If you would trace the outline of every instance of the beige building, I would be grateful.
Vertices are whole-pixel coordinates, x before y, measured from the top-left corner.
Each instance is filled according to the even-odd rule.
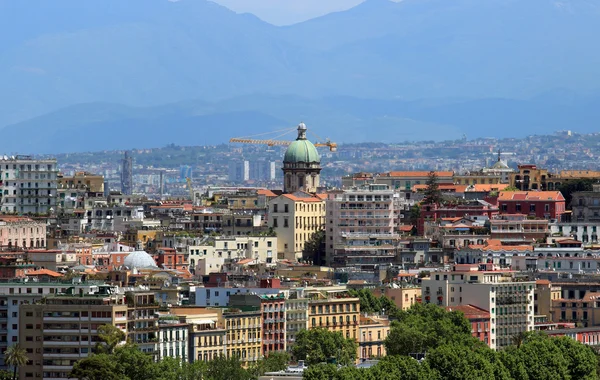
[[[116,288],[108,286],[99,286],[85,293],[83,289],[63,295],[49,295],[44,303],[21,304],[20,308],[19,329],[19,342],[27,352],[30,364],[19,368],[19,379],[68,379],[74,363],[79,360],[88,357],[98,341],[97,332],[98,327],[105,324],[112,324],[126,332],[127,326],[127,316],[128,308],[123,294],[116,294]]]
[[[390,331],[390,325],[389,320],[375,317],[361,317],[359,329],[358,348],[358,356],[359,361],[363,360],[376,358],[385,356],[386,352],[384,342]]]
[[[277,250],[279,259],[285,259],[294,261],[301,258],[305,243],[311,238],[313,234],[324,229],[325,223],[325,202],[320,196],[311,194],[304,192],[298,192],[291,194],[284,194],[274,199],[270,203],[268,216],[268,225],[273,229],[277,236]]]
[[[336,292],[332,290],[328,291],[316,290],[307,290],[306,295],[309,300],[308,307],[309,328],[325,328],[333,332],[341,332],[346,338],[350,338],[358,340],[359,334],[360,310],[360,299],[348,296],[347,292],[343,290]]]
[[[412,307],[416,303],[418,303],[421,298],[421,287],[415,286],[406,285],[406,286],[394,288],[395,287],[387,287],[373,290],[373,294],[377,297],[384,295],[391,300],[392,300],[397,307],[402,310],[407,310]]]
[[[187,249],[189,257],[190,268],[194,269],[196,275],[207,275],[214,272],[220,272],[223,265],[228,262],[243,259],[252,259],[259,263],[273,265],[277,263],[277,237],[273,236],[223,236],[214,238],[210,243],[200,246],[188,246]]]
[[[534,296],[534,311],[536,316],[545,316],[549,321],[553,321],[552,307],[553,309],[553,302],[562,298],[561,290],[561,286],[554,285],[548,280],[537,280]]]
[[[88,192],[99,193],[104,193],[104,177],[101,175],[97,175],[86,172],[77,172],[72,176],[64,176],[60,174],[58,176],[58,189],[79,189],[84,190]]]

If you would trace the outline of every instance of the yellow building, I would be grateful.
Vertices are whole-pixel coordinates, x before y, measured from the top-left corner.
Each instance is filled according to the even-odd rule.
[[[86,172],[77,172],[72,176],[63,176],[59,174],[57,178],[58,180],[58,189],[78,189],[85,190],[89,192],[102,193],[104,192],[104,177],[100,175],[96,175]]]
[[[309,308],[308,314],[309,324],[309,328],[325,328],[333,332],[339,331],[347,338],[358,340],[359,334],[360,310],[360,299],[348,295],[347,291],[341,291],[337,292],[316,290],[312,291],[307,290],[306,296],[309,300],[308,304]]]
[[[358,350],[358,360],[371,359],[378,357],[382,357],[386,355],[384,341],[389,334],[390,328],[389,320],[385,319],[380,319],[376,317],[361,317],[359,329]]]
[[[227,357],[237,356],[240,360],[243,366],[247,366],[261,358],[261,348],[262,324],[261,313],[259,309],[255,311],[242,311],[238,309],[226,309],[222,315],[222,320],[226,330],[224,351]]]
[[[123,240],[119,243],[132,247],[136,247],[136,249],[149,250],[153,250],[159,248],[158,243],[162,241],[163,231],[155,230],[136,229],[132,229],[127,231],[123,235]],[[141,244],[141,247],[138,246]]]
[[[460,175],[454,175],[454,184],[465,185],[488,184],[498,184],[503,183],[503,179],[501,175],[488,174],[484,173],[477,172],[473,173]]]
[[[279,259],[285,259],[294,261],[302,257],[302,252],[304,248],[306,241],[310,239],[313,234],[324,229],[325,223],[325,201],[319,196],[310,194],[303,192],[297,192],[292,194],[284,194],[272,200],[269,206],[269,216],[268,225],[273,229],[277,236],[278,240],[278,251]]]

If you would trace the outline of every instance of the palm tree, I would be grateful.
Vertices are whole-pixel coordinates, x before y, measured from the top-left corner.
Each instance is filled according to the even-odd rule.
[[[17,380],[17,372],[19,367],[27,364],[28,360],[27,354],[26,350],[19,345],[20,344],[16,344],[6,349],[5,354],[5,363],[9,366],[13,366],[13,380]]]

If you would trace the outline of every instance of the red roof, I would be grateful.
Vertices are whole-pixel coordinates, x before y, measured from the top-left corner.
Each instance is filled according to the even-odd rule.
[[[449,306],[445,308],[449,311],[458,311],[463,313],[467,319],[490,319],[490,314],[487,310],[479,308],[475,306],[471,305],[458,305],[456,306]]]
[[[386,176],[393,177],[428,177],[430,173],[429,171],[390,171]],[[438,177],[452,177],[454,173],[451,171],[434,171],[435,175]]]
[[[511,191],[507,192],[503,191],[500,194],[498,198],[503,201],[512,200],[518,200],[541,201],[564,201],[565,199],[560,191]]]
[[[258,189],[257,192],[258,195],[264,195],[268,197],[276,197],[277,195],[270,190],[266,189]]]
[[[43,275],[54,277],[62,277],[62,274],[58,273],[48,269],[41,269],[39,270],[31,271],[26,273],[27,276],[45,276]]]

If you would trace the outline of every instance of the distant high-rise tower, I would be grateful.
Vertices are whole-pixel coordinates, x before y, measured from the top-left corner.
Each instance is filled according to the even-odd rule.
[[[160,180],[159,191],[160,199],[162,200],[164,193],[164,170],[162,170],[160,171],[159,182]]]
[[[125,151],[124,157],[122,161],[121,176],[121,190],[123,194],[127,195],[131,195],[133,191],[133,173],[132,164],[133,160],[130,151]]]

